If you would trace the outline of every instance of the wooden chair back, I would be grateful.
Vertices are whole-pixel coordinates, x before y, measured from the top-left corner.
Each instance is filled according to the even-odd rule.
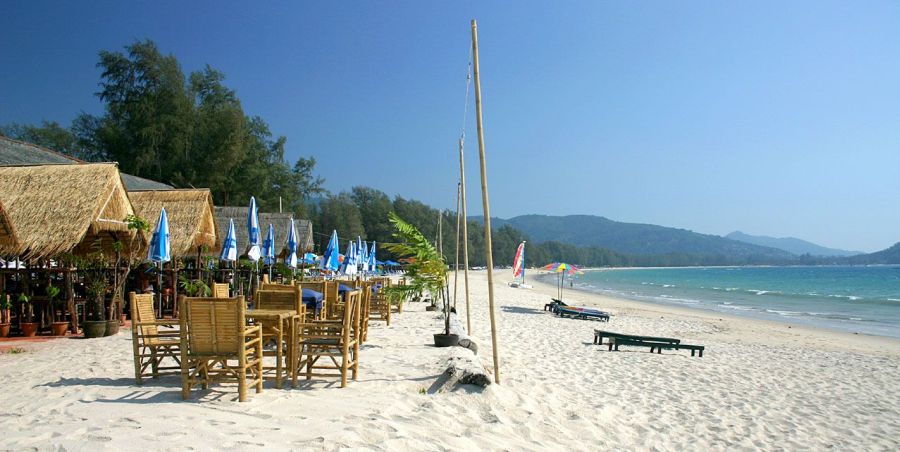
[[[212,298],[229,298],[230,294],[230,289],[229,284],[225,283],[213,283],[211,290],[212,294]]]
[[[295,310],[299,314],[303,312],[304,308],[302,301],[302,292],[300,286],[285,286],[287,290],[280,288],[276,290],[261,289],[256,292],[255,305],[256,309],[266,309]]]
[[[258,290],[276,290],[291,291],[300,286],[297,284],[289,284],[267,283],[262,283]]]
[[[245,325],[246,307],[243,296],[223,300],[219,298],[191,297],[182,297],[181,324],[182,331],[187,335],[187,344],[190,355],[238,355],[245,342],[242,335]]]
[[[156,318],[153,306],[153,294],[138,294],[131,292],[129,298],[132,323],[153,322]],[[154,324],[145,324],[138,327],[139,333],[142,337],[153,337],[158,336],[158,327]]]

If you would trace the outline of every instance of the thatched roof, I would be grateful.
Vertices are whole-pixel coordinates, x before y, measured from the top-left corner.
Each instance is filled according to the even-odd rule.
[[[207,247],[210,252],[216,251],[220,245],[217,236],[213,201],[209,189],[180,189],[171,190],[129,191],[128,193],[137,215],[148,220],[151,225],[151,230],[155,229],[161,210],[165,206],[169,223],[171,252],[173,256],[195,256],[199,247]]]
[[[133,236],[123,220],[133,211],[116,165],[109,163],[100,164],[17,166],[0,167],[0,199],[18,239],[14,244],[0,244],[0,253],[5,257],[19,257],[25,259],[37,259],[48,258],[74,250],[77,245],[98,245],[103,247],[115,241]]]
[[[8,138],[0,135],[0,165],[26,165],[49,164],[82,164],[86,162],[50,149],[33,144]],[[174,187],[158,182],[124,173],[120,173],[123,182],[128,190],[164,190],[171,189]]]
[[[239,252],[244,252],[249,240],[246,221],[248,213],[248,207],[240,207],[227,206],[223,207],[215,207],[215,215],[217,224],[223,238],[227,233],[229,225],[229,219],[234,219],[235,229]],[[259,212],[259,220],[261,231],[261,240],[265,238],[266,230],[270,223],[274,225],[276,236],[276,251],[281,252],[286,241],[292,215],[288,213],[267,213]],[[298,252],[312,251],[313,247],[313,234],[312,225],[309,220],[295,219],[295,225],[297,229],[298,241]]]
[[[15,247],[18,239],[17,239],[14,228],[13,228],[2,202],[0,202],[0,246],[5,247]]]

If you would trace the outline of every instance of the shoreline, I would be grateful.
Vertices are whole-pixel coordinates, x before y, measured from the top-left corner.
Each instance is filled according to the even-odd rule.
[[[713,323],[725,327],[716,337],[730,342],[749,343],[764,345],[788,345],[792,343],[830,350],[860,352],[882,356],[900,357],[900,338],[862,333],[854,333],[817,326],[804,325],[787,321],[771,319],[762,319],[705,309],[685,306],[677,306],[613,296],[590,291],[575,287],[565,288],[569,298],[587,306],[601,308],[615,314],[619,313],[643,317],[677,316],[681,318]],[[548,297],[555,296],[556,286],[535,275],[530,279],[535,289],[540,288]]]

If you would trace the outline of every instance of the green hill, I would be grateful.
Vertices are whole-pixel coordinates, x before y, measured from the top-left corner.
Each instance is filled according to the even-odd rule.
[[[673,255],[684,255],[702,257],[705,262],[713,261],[721,263],[780,263],[792,260],[793,254],[783,250],[746,243],[718,236],[698,233],[687,230],[647,224],[617,222],[603,217],[586,215],[553,216],[541,215],[525,215],[507,219],[492,219],[492,227],[497,228],[507,224],[522,232],[536,242],[556,241],[584,247],[599,247],[626,254],[648,256]],[[478,221],[482,221],[481,217],[472,217]]]

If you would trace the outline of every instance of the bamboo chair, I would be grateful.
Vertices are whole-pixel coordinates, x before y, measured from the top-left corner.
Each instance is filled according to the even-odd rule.
[[[212,298],[229,298],[230,293],[230,289],[229,284],[225,283],[213,283],[212,292]]]
[[[338,302],[338,281],[328,281],[308,282],[304,281],[302,284],[302,288],[309,289],[322,293],[324,297],[323,307],[321,315],[323,319],[334,320],[332,312]]]
[[[371,280],[373,286],[378,283],[382,283],[382,288],[376,293],[370,293],[369,312],[370,320],[382,321],[386,322],[386,326],[390,326],[391,314],[391,306],[389,301],[385,295],[384,289],[389,286],[379,277],[378,279]]]
[[[360,291],[356,290],[347,293],[347,300],[341,320],[332,320],[305,322],[299,325],[302,351],[300,360],[297,366],[299,375],[305,376],[308,381],[313,377],[341,377],[341,388],[346,387],[349,371],[352,379],[356,380],[358,376]]]
[[[181,352],[182,395],[183,399],[188,399],[193,386],[201,385],[203,389],[208,389],[209,382],[227,380],[236,380],[238,384],[239,401],[246,401],[248,387],[254,384],[257,394],[263,390],[262,367],[262,329],[258,326],[246,327],[246,306],[243,297],[225,299],[217,298],[196,298],[182,297],[179,301],[182,315],[180,319],[181,335]]]
[[[178,320],[174,319],[158,320],[155,316],[152,294],[137,294],[130,291],[129,300],[132,323],[132,336],[136,385],[143,384],[143,376],[150,376],[155,379],[162,375],[176,375],[180,373],[181,365],[179,351],[180,344],[179,333],[175,331],[161,333],[157,327],[163,325],[170,326],[178,324]],[[165,358],[171,358],[176,364],[171,366],[160,366]]]
[[[289,324],[280,326],[261,321],[257,322],[262,326],[264,344],[272,340],[278,340],[279,335],[288,341],[287,357],[283,360],[288,366],[288,372],[295,387],[297,380],[297,368],[290,365],[296,362],[295,356],[299,347],[299,336],[296,329],[301,319],[306,318],[306,307],[302,300],[302,292],[300,286],[292,286],[268,283],[262,285],[260,289],[256,291],[255,302],[255,309],[266,310],[284,310],[296,312]],[[276,351],[264,351],[264,356],[273,356],[278,359]],[[280,286],[277,290],[273,290],[271,286]],[[286,328],[286,330],[279,330],[279,328]],[[268,371],[272,368],[263,368]],[[264,288],[269,285],[269,289]]]

